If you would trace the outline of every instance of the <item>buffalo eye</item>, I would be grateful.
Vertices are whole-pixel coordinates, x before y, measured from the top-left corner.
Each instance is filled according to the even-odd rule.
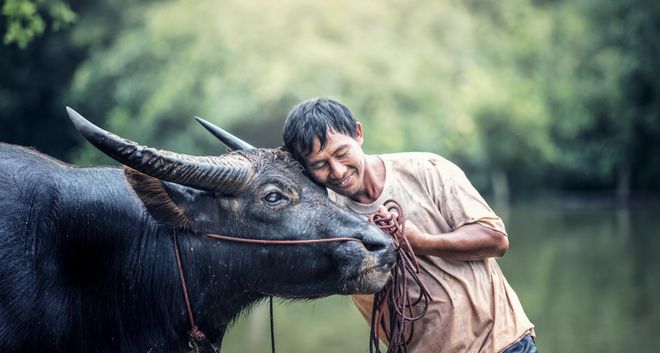
[[[277,192],[270,192],[272,193],[267,194],[264,199],[265,201],[272,205],[276,205],[286,199],[281,193]]]

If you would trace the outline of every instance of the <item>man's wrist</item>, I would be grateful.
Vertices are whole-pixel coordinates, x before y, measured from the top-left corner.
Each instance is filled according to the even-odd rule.
[[[433,249],[433,240],[430,234],[422,232],[419,232],[415,238],[415,242],[411,246],[416,254],[423,255],[429,255],[429,249]]]

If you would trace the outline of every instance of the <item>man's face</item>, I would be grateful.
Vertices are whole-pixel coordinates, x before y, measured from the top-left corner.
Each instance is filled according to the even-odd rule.
[[[361,125],[358,123],[355,138],[345,134],[328,131],[326,145],[321,151],[320,147],[320,143],[318,139],[315,140],[311,154],[303,158],[304,165],[314,180],[324,185],[330,189],[344,196],[350,197],[364,191],[364,170],[366,161],[364,153],[361,147],[363,141]]]

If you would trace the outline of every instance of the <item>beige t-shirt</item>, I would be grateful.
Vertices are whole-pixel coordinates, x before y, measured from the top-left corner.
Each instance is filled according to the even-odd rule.
[[[421,269],[422,279],[430,291],[433,299],[425,316],[414,324],[412,341],[407,345],[409,353],[501,352],[529,332],[533,333],[533,325],[527,318],[515,293],[507,282],[494,258],[475,261],[454,261],[432,256],[417,256]],[[445,159],[432,153],[414,153],[380,154],[387,172],[383,191],[377,200],[370,204],[360,204],[329,190],[330,199],[344,205],[365,216],[377,211],[379,206],[389,199],[396,199],[408,215],[408,219],[422,231],[431,234],[447,233],[465,224],[477,223],[506,234],[503,222],[491,209],[457,166]],[[372,295],[355,295],[353,300],[364,317],[370,321],[373,299]],[[417,289],[413,282],[409,280],[409,287]]]

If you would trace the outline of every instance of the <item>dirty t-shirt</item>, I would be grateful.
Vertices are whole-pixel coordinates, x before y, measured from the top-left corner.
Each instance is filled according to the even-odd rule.
[[[533,333],[533,325],[526,316],[516,294],[507,282],[494,258],[474,261],[453,261],[434,256],[417,256],[421,269],[421,277],[433,297],[425,316],[414,323],[413,338],[407,346],[408,352],[417,353],[501,352],[529,332]],[[491,209],[457,166],[436,154],[415,152],[379,155],[385,164],[386,176],[383,192],[372,204],[360,204],[329,190],[330,198],[365,216],[377,211],[379,206],[389,199],[396,199],[408,215],[408,219],[422,231],[431,234],[447,233],[465,224],[476,223],[506,234],[503,222]],[[370,321],[373,299],[372,295],[355,295],[353,300],[365,318]],[[409,281],[409,288],[414,288],[412,298],[416,298],[418,293],[416,285]]]

